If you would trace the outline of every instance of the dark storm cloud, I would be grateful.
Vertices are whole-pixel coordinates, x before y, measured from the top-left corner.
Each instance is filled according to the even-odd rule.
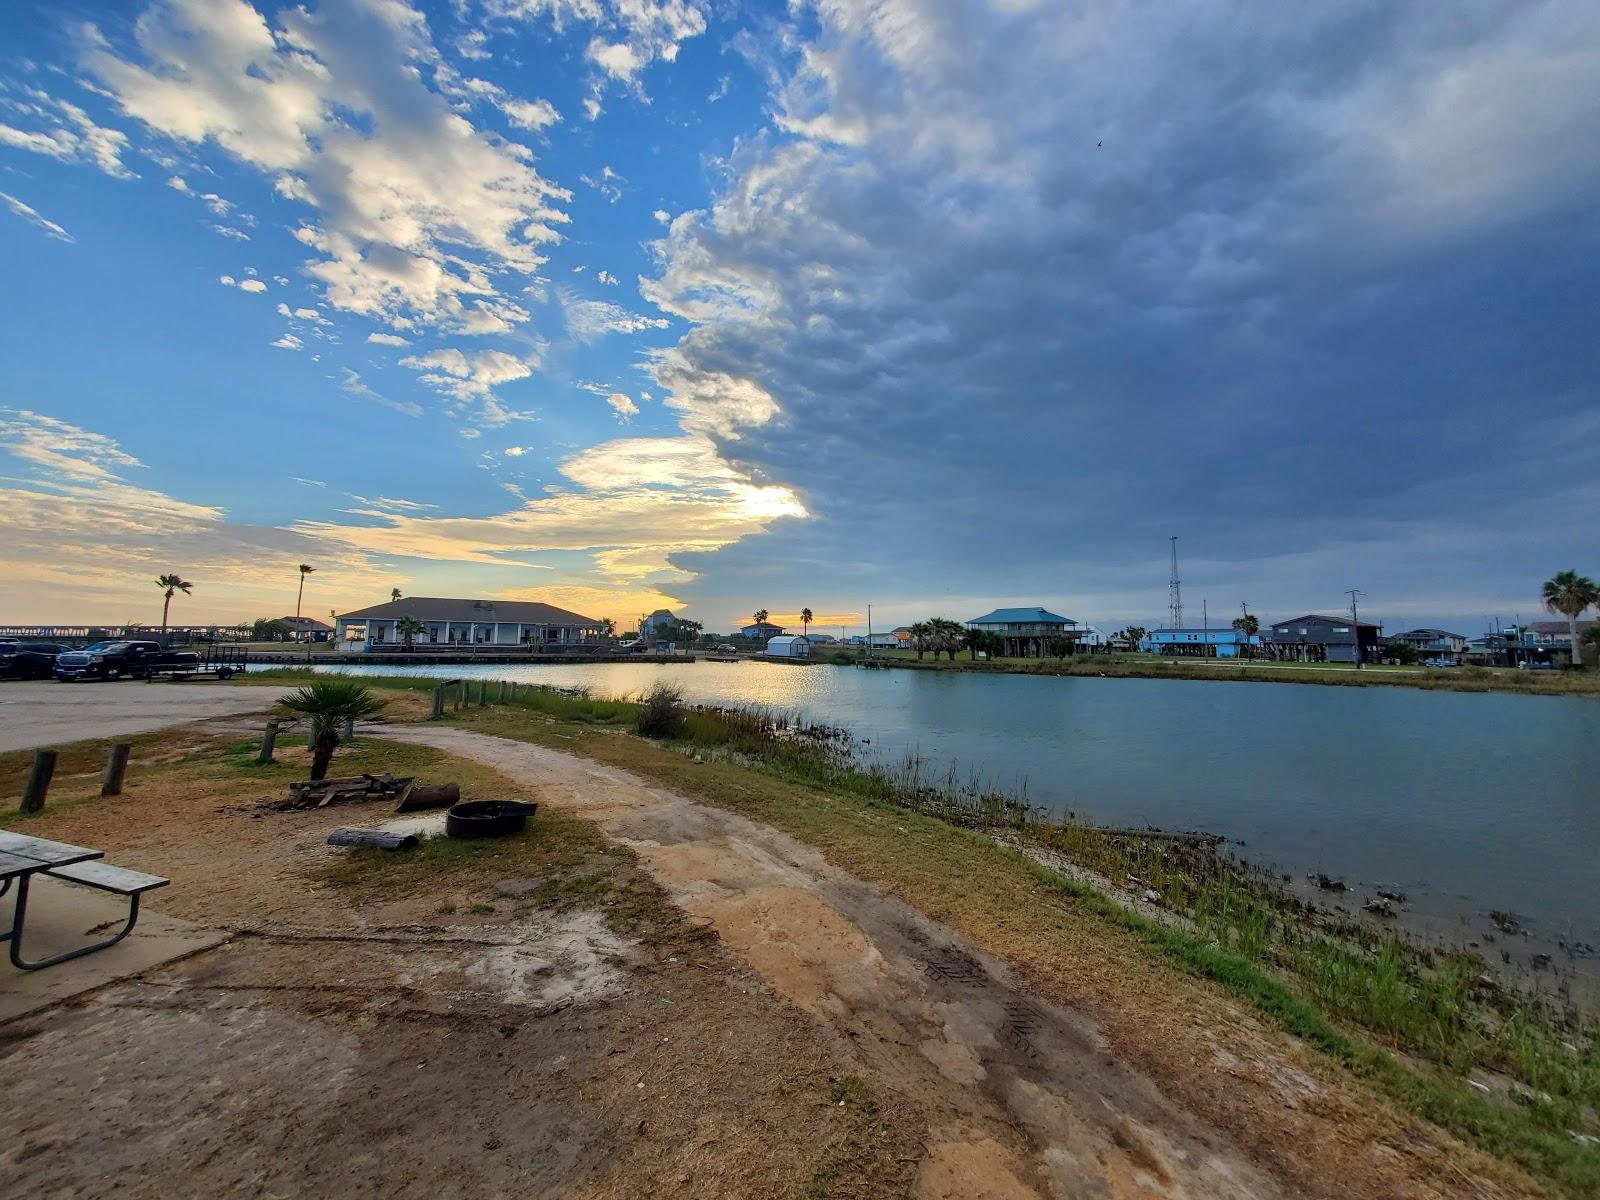
[[[807,588],[928,598],[1073,598],[1097,620],[1158,615],[1166,535],[1176,532],[1231,603],[1247,588],[1264,608],[1328,607],[1353,580],[1384,598],[1394,617],[1463,615],[1534,593],[1538,578],[1596,552],[1596,266],[1600,261],[1600,11],[1590,4],[1341,7],[1330,15],[1207,4],[1109,9],[890,0],[867,6],[823,4],[774,104],[776,129],[739,147],[716,205],[673,224],[651,298],[700,324],[679,349],[693,369],[756,380],[783,415],[722,444],[730,457],[799,492],[816,520],[694,562],[719,595]]]

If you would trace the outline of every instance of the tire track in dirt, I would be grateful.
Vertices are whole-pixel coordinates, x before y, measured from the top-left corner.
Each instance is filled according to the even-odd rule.
[[[633,851],[685,912],[710,921],[722,939],[778,992],[814,1016],[873,1082],[916,1098],[931,1114],[927,1157],[919,1174],[917,1195],[924,1200],[1096,1197],[1278,1197],[1285,1190],[1217,1131],[1166,1098],[1149,1078],[1115,1059],[1093,1021],[1025,994],[1002,963],[972,951],[949,928],[828,863],[819,852],[773,829],[701,804],[614,768],[531,744],[446,727],[391,727],[380,735],[427,745],[487,764],[538,791],[565,810],[584,814]]]

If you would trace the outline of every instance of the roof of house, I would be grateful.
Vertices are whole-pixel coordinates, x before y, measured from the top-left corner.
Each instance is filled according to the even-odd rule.
[[[644,620],[653,621],[658,618],[666,618],[670,620],[676,620],[675,616],[670,610],[664,609],[658,609],[648,615]]]
[[[1456,638],[1465,640],[1465,635],[1454,633],[1440,629],[1427,627],[1423,627],[1392,635],[1395,638],[1413,638],[1424,637],[1433,639],[1446,638]]]
[[[1072,619],[1060,616],[1040,607],[1029,608],[1002,608],[968,621],[968,625],[993,624],[1042,623],[1076,624]]]
[[[342,614],[339,619],[370,619],[385,620],[412,617],[422,621],[535,624],[572,627],[599,628],[604,622],[541,602],[418,597],[405,597],[401,599]]]
[[[1569,624],[1564,620],[1531,622],[1525,628],[1530,632],[1542,635],[1566,635],[1570,633]],[[1600,620],[1589,619],[1579,616],[1577,623],[1580,630],[1586,629],[1594,625],[1600,625]]]
[[[310,617],[285,616],[275,619],[280,623],[288,626],[298,632],[308,632],[331,631],[333,627]]]
[[[1294,618],[1275,621],[1270,624],[1273,628],[1292,625],[1302,622],[1314,620],[1328,622],[1336,625],[1347,626],[1351,624],[1350,620],[1347,616],[1340,614],[1321,614],[1311,613]],[[1378,629],[1382,626],[1370,622],[1359,621],[1355,623],[1364,628]]]
[[[792,644],[796,642],[805,642],[809,643],[812,639],[804,635],[778,635],[769,639],[769,643],[775,643]]]

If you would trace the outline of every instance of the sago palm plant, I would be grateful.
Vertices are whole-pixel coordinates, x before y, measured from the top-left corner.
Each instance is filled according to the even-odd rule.
[[[310,730],[308,739],[312,749],[312,761],[310,777],[313,781],[325,778],[334,753],[340,743],[340,729],[346,722],[371,716],[384,706],[365,685],[345,680],[330,679],[318,681],[295,690],[278,701],[279,710],[310,720]]]

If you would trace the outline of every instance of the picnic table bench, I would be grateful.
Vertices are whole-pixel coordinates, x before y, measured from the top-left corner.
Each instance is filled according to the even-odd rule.
[[[37,970],[111,947],[131,933],[137,921],[142,893],[167,885],[167,879],[98,861],[104,857],[104,852],[83,847],[0,830],[0,896],[4,896],[15,884],[16,894],[10,929],[0,933],[0,941],[9,941],[9,959],[19,970]],[[31,880],[38,873],[126,897],[129,902],[128,916],[121,929],[109,938],[35,961],[22,958],[22,940]]]

